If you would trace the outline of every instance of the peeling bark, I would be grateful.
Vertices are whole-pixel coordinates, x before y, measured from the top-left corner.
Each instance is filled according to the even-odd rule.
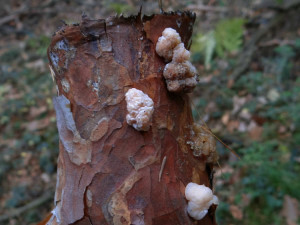
[[[53,216],[46,224],[82,224],[103,225],[107,224],[126,225],[163,225],[216,224],[214,215],[215,207],[211,207],[208,214],[201,221],[194,221],[186,212],[187,202],[184,196],[185,186],[192,181],[212,188],[210,178],[213,165],[207,163],[205,157],[194,156],[188,142],[193,122],[188,94],[172,94],[167,91],[163,72],[166,62],[155,53],[155,45],[163,30],[167,27],[176,28],[187,50],[190,46],[192,31],[195,15],[188,12],[179,12],[148,16],[139,15],[126,18],[111,17],[105,20],[91,20],[85,17],[79,25],[66,25],[56,32],[48,49],[51,72],[57,84],[58,96],[54,98],[60,142],[60,147],[55,202],[56,208],[52,211]],[[136,88],[147,94],[154,101],[154,113],[149,131],[138,131],[126,123],[126,107],[125,94],[129,88]]]

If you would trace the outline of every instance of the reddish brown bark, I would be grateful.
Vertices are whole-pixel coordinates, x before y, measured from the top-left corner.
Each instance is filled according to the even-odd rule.
[[[57,185],[55,199],[56,209],[48,224],[84,224],[103,225],[107,224],[160,225],[216,224],[214,216],[215,207],[211,207],[204,219],[195,222],[186,212],[187,202],[184,196],[185,187],[190,181],[211,187],[212,164],[207,164],[204,158],[194,157],[187,142],[193,122],[188,94],[173,94],[168,92],[163,76],[164,60],[155,53],[155,45],[165,27],[171,27],[177,30],[185,46],[189,48],[195,14],[187,13],[172,13],[150,16],[138,16],[126,18],[118,18],[112,17],[105,20],[91,20],[85,17],[79,25],[65,25],[54,36],[48,51],[50,67],[57,83],[58,97],[54,98],[60,141],[60,151],[58,163]],[[126,123],[126,109],[125,94],[128,89],[133,87],[143,91],[153,99],[155,107],[150,131],[138,131]],[[167,159],[159,182],[159,175],[164,156]]]

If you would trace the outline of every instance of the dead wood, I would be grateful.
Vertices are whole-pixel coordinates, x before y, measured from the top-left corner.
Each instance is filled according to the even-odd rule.
[[[112,17],[105,20],[92,20],[85,17],[79,25],[66,25],[55,33],[48,51],[51,71],[56,81],[59,96],[54,99],[60,142],[57,182],[53,215],[47,224],[84,224],[103,225],[107,224],[162,225],[216,224],[214,214],[215,206],[210,207],[208,214],[201,221],[194,221],[186,212],[187,202],[184,196],[185,187],[190,181],[212,187],[213,164],[207,164],[204,158],[194,156],[187,142],[193,122],[188,94],[173,94],[168,91],[162,74],[166,62],[155,53],[155,44],[165,28],[170,27],[177,30],[186,48],[190,45],[195,15],[189,12],[177,12],[150,16]],[[126,107],[125,94],[129,88],[136,88],[147,94],[154,102],[152,125],[149,131],[138,131],[126,123]]]

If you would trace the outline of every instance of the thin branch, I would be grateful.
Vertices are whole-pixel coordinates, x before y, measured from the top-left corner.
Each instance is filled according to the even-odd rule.
[[[254,54],[256,50],[256,46],[258,43],[263,37],[265,35],[271,30],[283,21],[286,17],[289,10],[292,10],[299,7],[300,5],[300,0],[295,0],[286,7],[282,13],[277,13],[277,14],[273,20],[266,26],[257,32],[253,37],[245,46],[239,57],[239,60],[236,67],[232,73],[229,77],[229,79],[228,84],[232,83],[240,78],[242,75],[248,68],[252,60]]]
[[[232,73],[229,78],[229,82],[235,81],[239,79],[243,73],[247,70],[250,64],[254,54],[257,48],[256,47],[257,44],[262,38],[267,33],[281,22],[282,22],[284,18],[284,14],[280,14],[280,15],[275,17],[268,25],[257,32],[254,36],[245,46],[239,57],[239,59],[236,67]]]
[[[295,41],[293,40],[288,40],[272,39],[274,40],[267,41],[260,44],[259,43],[259,47],[267,47],[279,45],[279,46],[286,45],[293,45],[291,46],[295,45]]]
[[[164,156],[161,166],[159,174],[159,183],[161,181],[162,173],[163,173],[163,169],[164,169],[167,157],[165,156]]]
[[[56,9],[47,9],[47,8],[50,4],[54,3],[59,0],[50,0],[41,5],[37,8],[31,8],[29,5],[29,1],[27,1],[18,9],[14,11],[8,15],[1,18],[0,19],[0,26],[9,22],[22,15],[35,14],[41,14],[58,12],[58,10]]]
[[[199,11],[203,11],[207,12],[205,11],[216,12],[227,12],[228,10],[228,8],[224,7],[211,6],[203,5],[190,5],[186,7],[186,10]]]
[[[2,222],[11,218],[18,216],[23,213],[29,210],[37,207],[48,201],[52,198],[53,198],[53,193],[52,191],[48,191],[47,193],[36,199],[24,206],[14,209],[13,209],[7,214],[1,215],[0,218],[0,222]]]

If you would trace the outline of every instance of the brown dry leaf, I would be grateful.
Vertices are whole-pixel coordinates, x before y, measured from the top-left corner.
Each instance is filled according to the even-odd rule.
[[[230,211],[233,217],[238,220],[242,220],[243,218],[243,214],[242,210],[237,207],[239,206],[233,205],[230,206]]]
[[[30,69],[35,69],[41,72],[44,72],[46,69],[47,68],[45,63],[42,59],[38,59],[38,60],[31,62],[26,63],[25,66]]]
[[[251,200],[249,196],[250,195],[245,194],[242,194],[242,198],[243,206],[245,207],[249,205]]]
[[[227,128],[230,133],[232,133],[235,129],[236,131],[239,127],[240,122],[237,120],[232,120],[228,123]]]
[[[283,134],[287,132],[287,128],[285,126],[281,125],[280,125],[278,129],[278,133]]]
[[[251,138],[251,139],[256,140],[260,140],[262,135],[263,129],[263,127],[259,126],[253,121],[252,120],[248,127],[248,131],[249,135]]]
[[[230,117],[230,114],[231,113],[227,112],[222,116],[221,120],[224,125],[227,125],[229,121]]]
[[[45,128],[49,125],[51,121],[50,118],[43,118],[45,119],[30,121],[32,122],[24,123],[22,126],[22,128],[24,128],[29,131],[34,131],[39,130]]]
[[[296,225],[299,217],[299,213],[298,208],[299,210],[299,204],[298,200],[287,195],[285,195],[284,198],[283,206],[282,210],[282,214],[286,219],[287,224],[290,225]]]
[[[229,79],[227,83],[227,88],[229,88],[230,89],[234,84],[235,83],[233,79]]]
[[[222,176],[222,174],[229,173],[227,174],[231,174],[235,171],[234,170],[231,166],[227,165],[223,166],[221,168],[217,168],[215,173],[215,177],[217,178]]]
[[[247,98],[246,97],[242,97],[234,96],[233,99],[233,109],[231,113],[233,115],[234,115],[239,112],[243,105],[247,102]]]
[[[217,107],[216,103],[214,101],[210,101],[212,102],[209,102],[205,109],[205,112],[209,114],[210,113],[215,112]]]
[[[43,106],[39,107],[31,107],[30,110],[29,114],[31,118],[35,118],[41,114],[47,111],[47,107],[46,106]]]
[[[199,83],[204,84],[208,83],[212,80],[213,76],[214,75],[207,75],[209,76],[202,77],[200,78]]]

